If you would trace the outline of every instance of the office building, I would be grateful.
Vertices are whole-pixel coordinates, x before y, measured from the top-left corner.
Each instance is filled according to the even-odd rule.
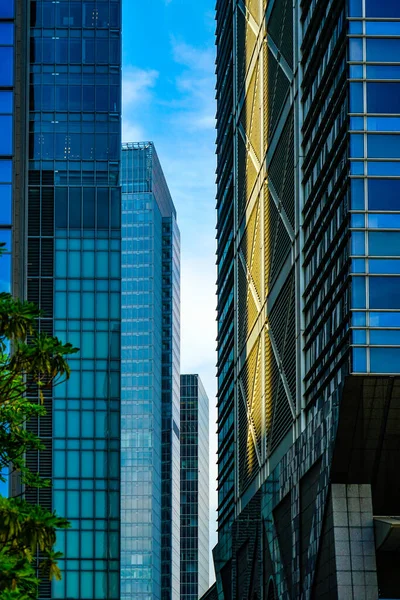
[[[122,148],[122,322],[121,485],[121,600],[175,600],[179,599],[180,565],[180,505],[180,379],[180,237],[175,210],[153,143],[124,143]]]
[[[181,375],[181,418],[180,433],[181,455],[181,575],[180,600],[197,600],[207,591],[209,583],[209,401],[199,375]]]
[[[27,453],[27,465],[52,482],[52,488],[24,489],[25,498],[65,516],[71,523],[71,528],[57,535],[57,549],[65,554],[60,563],[64,579],[59,582],[41,581],[39,598],[60,598],[116,600],[120,598],[119,573],[120,335],[120,169],[121,25],[119,0],[103,2],[29,2],[25,0],[3,0],[0,4],[0,119],[1,123],[0,166],[1,195],[0,228],[10,250],[6,278],[15,295],[38,304],[43,313],[38,323],[39,330],[59,337],[81,349],[70,361],[71,377],[67,383],[43,392],[47,415],[28,425],[43,441],[46,449]],[[13,480],[11,493],[18,492],[18,481]]]
[[[397,406],[399,401],[400,345],[400,205],[399,200],[400,118],[400,4],[393,0],[307,1],[217,0],[217,61],[218,361],[218,443],[219,541],[213,553],[217,575],[216,590],[219,600],[250,598],[398,598],[400,587],[397,519],[400,494],[396,469],[399,459]]]

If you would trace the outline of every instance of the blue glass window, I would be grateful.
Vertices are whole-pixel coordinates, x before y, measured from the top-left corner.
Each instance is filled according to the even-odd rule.
[[[371,372],[376,373],[398,373],[399,369],[400,359],[400,348],[371,348],[370,352]]]
[[[374,213],[373,214],[369,214],[368,219],[368,226],[371,228],[379,228],[396,229],[400,229],[400,214]]]
[[[400,260],[394,259],[369,259],[369,273],[374,274],[400,274]]]
[[[388,211],[400,210],[400,180],[394,179],[368,179],[368,204],[370,210],[390,210]]]
[[[12,154],[13,130],[13,120],[12,116],[0,115],[0,133],[1,131],[0,140],[0,154],[6,155],[8,154]]]
[[[354,348],[353,351],[353,372],[366,372],[367,368],[366,363],[366,349],[364,348]]]
[[[400,309],[400,277],[370,277],[369,284],[369,293],[370,309]]]
[[[11,254],[4,254],[1,258],[0,281],[0,292],[5,292],[9,293],[11,290]]]
[[[398,21],[387,22],[381,21],[366,21],[366,31],[367,35],[383,35],[387,36],[392,35],[400,35],[400,22]]]
[[[12,18],[14,15],[14,0],[0,0],[0,18]]]
[[[367,117],[367,127],[368,131],[394,131],[396,132],[400,131],[400,118],[396,117]]]
[[[359,134],[351,134],[350,139],[350,157],[355,158],[362,158],[364,155],[364,136]]]
[[[366,17],[369,18],[379,17],[386,18],[396,18],[400,17],[400,5],[398,0],[366,0]]]
[[[359,255],[365,255],[365,236],[364,232],[352,232],[351,237],[351,250],[352,254],[356,256]]]
[[[349,24],[349,33],[352,34],[361,34],[363,33],[362,22],[360,21],[350,21]]]
[[[1,224],[6,225],[10,225],[12,216],[12,189],[10,185],[0,185],[0,197],[1,215],[0,220]],[[0,162],[0,170],[1,168],[1,160]],[[0,183],[1,181],[1,175],[0,177]]]
[[[395,65],[385,66],[372,65],[367,67],[367,79],[400,79],[400,66],[393,66]]]
[[[350,61],[361,62],[362,62],[363,58],[363,42],[362,38],[354,38],[349,40],[349,57]]]
[[[7,23],[1,22],[0,25],[0,44],[3,45],[12,45],[14,42],[14,25],[11,23]]]
[[[370,343],[373,345],[400,345],[400,330],[391,330],[386,329],[382,330],[371,330],[370,335]]]
[[[354,17],[361,17],[362,15],[362,0],[349,0],[349,16]]]
[[[367,102],[368,112],[372,113],[395,114],[400,113],[400,83],[388,83],[367,83]],[[398,48],[395,52],[400,53],[400,38]],[[373,42],[377,40],[369,40]]]
[[[350,83],[350,113],[364,113],[363,102],[363,83]]]
[[[13,86],[13,47],[0,47],[0,86]]]
[[[366,313],[364,312],[358,312],[354,311],[353,313],[352,311],[352,325],[355,326],[366,326]]]
[[[366,343],[366,330],[353,330],[352,335],[353,342],[354,344],[358,344],[365,345]]]
[[[400,162],[385,162],[381,161],[377,162],[372,160],[368,162],[368,175],[373,176],[381,177],[388,176],[400,176]]]
[[[4,91],[0,91],[0,113],[12,114],[13,110],[13,94],[12,92]]]
[[[369,252],[370,256],[400,256],[400,232],[385,231],[387,232],[369,232]]]
[[[354,210],[364,210],[365,207],[364,202],[364,179],[351,179],[351,208]]]
[[[352,308],[366,308],[366,294],[365,277],[352,277],[352,300],[351,304]]]
[[[399,55],[400,47],[400,39],[392,38],[369,38],[367,41],[367,62],[377,62],[381,63],[394,62]]]
[[[381,312],[369,312],[369,319],[370,327],[400,327],[400,312],[393,313]]]
[[[400,135],[378,134],[367,135],[368,143],[368,158],[380,158],[384,159],[389,158],[400,158]],[[356,136],[352,135],[351,138]]]

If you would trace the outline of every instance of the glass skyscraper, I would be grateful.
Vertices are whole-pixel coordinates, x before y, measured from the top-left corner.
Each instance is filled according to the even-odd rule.
[[[400,153],[400,4],[394,0],[345,0],[289,2],[285,0],[217,0],[218,367],[218,445],[219,541],[214,551],[217,580],[213,593],[221,600],[248,598],[397,598],[400,590],[396,536],[400,489],[396,467],[399,461],[400,339],[400,243],[399,201]]]
[[[180,237],[175,210],[153,143],[123,143],[122,150],[122,329],[121,480],[121,599],[156,600],[179,599],[180,569],[180,506],[180,383],[179,379],[180,357]]]
[[[181,375],[181,425],[180,432],[181,454],[181,575],[180,600],[197,600],[208,589],[209,581],[209,401],[199,375]]]
[[[16,295],[38,304],[43,313],[38,323],[39,330],[58,336],[80,348],[79,354],[70,361],[72,373],[68,383],[43,392],[47,415],[28,425],[43,441],[45,450],[27,453],[27,464],[52,482],[52,488],[24,489],[26,499],[55,511],[71,521],[71,529],[57,535],[57,549],[65,554],[60,564],[64,576],[61,582],[42,581],[39,598],[119,600],[120,439],[120,313],[121,199],[120,188],[121,8],[119,0],[90,1],[51,1],[1,0],[0,5],[0,112],[1,116],[0,169],[1,192],[0,229],[12,256],[1,262],[2,276]],[[18,482],[13,481],[12,493],[17,492]]]

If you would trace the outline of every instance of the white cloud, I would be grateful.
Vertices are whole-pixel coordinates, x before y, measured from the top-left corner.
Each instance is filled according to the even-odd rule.
[[[134,105],[140,104],[147,100],[151,89],[155,86],[159,73],[155,70],[144,70],[132,66],[125,69],[124,70],[122,86],[122,100],[123,112]]]
[[[126,142],[131,141],[144,141],[146,136],[143,127],[140,123],[140,118],[143,107],[148,106],[151,101],[153,90],[156,84],[159,74],[156,70],[145,70],[130,66],[123,71],[122,94],[122,111],[123,115],[122,126],[122,141]],[[137,122],[133,120],[133,114],[137,118]]]

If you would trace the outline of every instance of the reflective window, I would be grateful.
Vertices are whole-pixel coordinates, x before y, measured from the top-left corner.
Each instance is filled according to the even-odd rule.
[[[352,308],[366,308],[366,294],[365,277],[352,277]]]
[[[364,348],[354,348],[353,351],[353,371],[356,372],[366,372],[367,368],[366,367],[367,360],[366,362],[366,349]]]
[[[0,18],[12,18],[14,14],[14,0],[0,0]]]
[[[0,140],[0,154],[6,155],[8,154],[12,154],[13,130],[13,120],[12,116],[8,116],[0,115],[0,133],[1,131]]]
[[[361,62],[362,62],[363,58],[363,42],[362,38],[354,38],[349,40],[349,57],[350,61]]]
[[[350,156],[354,158],[362,158],[364,155],[364,136],[362,135],[352,134],[350,137]]]
[[[11,23],[0,23],[0,44],[5,45],[12,45],[14,41],[14,25]]]
[[[367,131],[400,131],[400,118],[396,117],[367,117]]]
[[[366,31],[367,35],[383,35],[387,36],[392,35],[400,35],[400,22],[398,21],[389,22],[379,21],[373,22],[375,21],[366,21]]]
[[[368,153],[368,158],[400,158],[400,135],[378,134],[367,135]]]
[[[369,259],[369,273],[374,274],[400,274],[400,260],[394,259]]]
[[[373,345],[400,345],[400,330],[390,330],[387,329],[383,330],[371,330],[370,335],[370,343]]]
[[[349,0],[349,15],[353,17],[361,17],[362,15],[362,0]]]
[[[394,62],[399,55],[400,49],[400,39],[390,38],[377,38],[375,39],[371,38],[367,40],[367,62],[379,62],[381,63]]]
[[[0,47],[0,86],[13,86],[13,47]]]
[[[398,0],[366,0],[366,17],[372,18],[376,17],[389,18],[400,18],[400,5]]]
[[[400,309],[400,277],[370,277],[369,282],[369,303],[371,309]]]
[[[400,163],[398,162],[378,161],[380,162],[372,161],[372,160],[368,162],[368,175],[373,176],[379,177],[392,176],[400,176]]]
[[[400,229],[400,214],[374,213],[368,215],[368,226],[371,228],[379,228],[396,229]]]
[[[367,83],[367,100],[368,112],[373,113],[400,113],[400,83]],[[400,38],[399,41],[399,47],[396,52],[400,53]]]
[[[7,113],[12,114],[13,110],[13,94],[12,92],[4,91],[0,91],[0,113]]]
[[[364,210],[365,206],[364,195],[364,179],[351,179],[351,208],[354,210]]]
[[[400,66],[393,66],[395,65],[385,66],[371,65],[367,67],[367,79],[400,79]]]
[[[385,232],[371,232],[368,234],[369,238],[369,254],[372,256],[400,256],[400,232],[395,232],[387,231]]]
[[[12,209],[12,190],[11,185],[0,184],[0,195],[1,217],[1,224],[7,225],[11,225]]]
[[[370,312],[369,317],[370,327],[400,327],[400,313],[374,312]]]
[[[363,105],[363,83],[350,83],[350,113],[360,113],[364,112]]]
[[[400,361],[400,348],[370,348],[370,355],[371,371],[375,373],[398,373]]]

